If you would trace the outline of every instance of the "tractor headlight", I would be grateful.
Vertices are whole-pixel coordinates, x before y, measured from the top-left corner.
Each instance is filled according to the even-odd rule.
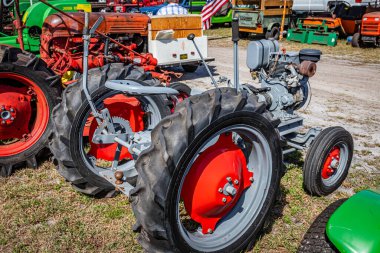
[[[363,21],[367,21],[369,19],[367,18],[363,18]]]
[[[375,21],[378,21],[376,22],[380,21],[380,18],[375,18]]]

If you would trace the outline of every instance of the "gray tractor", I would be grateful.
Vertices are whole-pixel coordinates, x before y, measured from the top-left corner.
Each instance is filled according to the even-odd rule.
[[[188,87],[178,84],[172,88],[153,86],[130,75],[129,79],[108,81],[103,85],[94,85],[97,76],[85,70],[82,80],[64,91],[62,102],[54,111],[55,132],[50,144],[60,173],[80,192],[91,195],[111,196],[117,190],[130,198],[136,219],[135,231],[140,233],[139,241],[146,252],[240,252],[252,246],[272,207],[279,189],[280,180],[284,173],[283,157],[298,150],[307,151],[304,168],[304,188],[311,194],[319,196],[330,194],[340,186],[347,175],[353,155],[353,141],[351,135],[340,126],[325,129],[313,128],[301,134],[304,119],[295,113],[308,105],[311,94],[309,80],[315,73],[322,52],[315,50],[287,53],[280,51],[278,42],[267,40],[251,42],[248,47],[248,69],[260,79],[261,87],[239,83],[238,62],[238,20],[233,20],[234,59],[235,67],[234,87],[218,87],[219,83],[210,75],[215,88],[196,95],[186,96]],[[107,99],[119,99],[122,95],[135,101],[135,107],[119,105],[121,109],[128,111],[131,116],[121,118],[111,114],[107,106]],[[94,160],[94,153],[106,149],[113,161]],[[86,52],[91,34],[97,29],[95,24],[84,36]],[[162,108],[168,100],[176,100],[175,107],[165,112]],[[120,65],[101,68],[108,73],[120,71]],[[132,73],[138,71],[130,65],[128,71]],[[194,41],[194,35],[189,35],[188,39]]]

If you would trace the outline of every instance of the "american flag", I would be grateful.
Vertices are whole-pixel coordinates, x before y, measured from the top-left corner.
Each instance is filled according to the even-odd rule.
[[[211,19],[223,6],[229,2],[229,0],[207,0],[207,2],[206,4],[203,8],[201,13],[202,17],[203,27],[205,30],[209,29],[211,26]]]

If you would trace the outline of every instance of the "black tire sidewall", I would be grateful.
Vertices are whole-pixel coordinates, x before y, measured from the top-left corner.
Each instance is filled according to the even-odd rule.
[[[172,177],[167,192],[167,199],[165,211],[166,228],[171,237],[171,243],[182,252],[199,252],[190,247],[185,240],[181,237],[177,225],[177,217],[176,210],[177,195],[182,178],[186,170],[186,166],[188,162],[194,155],[201,145],[205,141],[216,132],[228,126],[236,124],[245,124],[255,128],[266,138],[270,147],[272,155],[272,176],[267,197],[257,218],[252,224],[250,228],[237,240],[232,244],[220,251],[223,252],[237,252],[246,248],[248,244],[252,243],[256,235],[261,228],[268,213],[275,199],[275,195],[279,186],[281,167],[282,155],[277,133],[273,126],[262,116],[256,113],[246,112],[235,112],[220,118],[201,131],[187,149],[180,160]]]
[[[56,93],[55,90],[50,87],[50,83],[46,80],[47,76],[42,76],[43,72],[36,74],[36,71],[32,71],[31,69],[24,67],[11,64],[3,63],[9,66],[8,70],[0,67],[0,73],[14,73],[27,78],[31,80],[40,88],[44,95],[48,105],[49,109],[49,116],[51,114],[54,107],[58,102],[58,98],[59,94]],[[22,157],[22,160],[26,160],[30,157],[34,156],[44,148],[48,146],[48,139],[52,131],[53,127],[53,123],[50,116],[44,133],[38,140],[35,144],[26,150],[15,155],[4,157],[0,157],[0,164],[11,164],[18,163]]]
[[[353,47],[361,47],[360,39],[360,35],[359,33],[355,33],[352,38],[352,43],[351,43]]]
[[[353,143],[351,135],[344,129],[340,127],[332,127],[324,130],[317,138],[312,145],[305,159],[304,177],[308,177],[313,182],[308,182],[306,188],[313,194],[322,195],[326,195],[330,194],[339,188],[339,187],[347,177],[351,163],[353,154]],[[332,148],[338,144],[342,142],[346,144],[348,148],[348,153],[347,162],[344,168],[344,170],[339,179],[332,185],[328,187],[323,181],[322,176],[322,170],[325,162]]]

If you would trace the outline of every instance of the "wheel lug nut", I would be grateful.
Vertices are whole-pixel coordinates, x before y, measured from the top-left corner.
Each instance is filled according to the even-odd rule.
[[[12,108],[10,108],[10,112],[14,112],[14,109]]]
[[[227,177],[226,179],[228,182],[232,182],[232,178],[231,177]]]
[[[237,180],[234,180],[235,185],[238,185],[239,183],[240,182],[236,179]]]
[[[224,189],[220,188],[219,187],[218,192],[222,193],[224,191],[222,190]]]
[[[213,232],[214,231],[210,228],[207,230],[208,234],[212,234]]]
[[[227,202],[227,199],[226,198],[222,198],[222,202],[225,203]]]
[[[14,118],[12,117],[9,119],[12,121],[14,121]]]

